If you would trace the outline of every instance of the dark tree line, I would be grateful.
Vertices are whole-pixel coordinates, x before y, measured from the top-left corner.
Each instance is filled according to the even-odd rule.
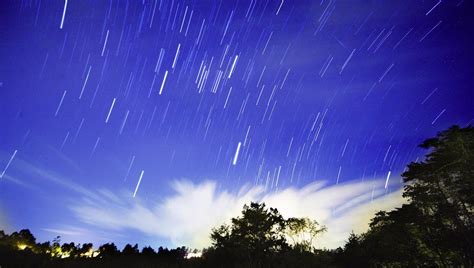
[[[184,247],[169,250],[161,247],[156,251],[149,246],[139,250],[138,245],[127,244],[120,252],[114,243],[103,244],[95,252],[92,244],[76,245],[72,243],[60,244],[59,237],[50,242],[38,243],[29,230],[22,230],[8,235],[0,230],[0,267],[7,267],[274,267],[474,267],[474,205],[474,127],[460,128],[455,126],[420,144],[429,151],[424,161],[410,163],[402,175],[405,184],[403,194],[409,201],[401,207],[390,211],[379,211],[371,221],[368,231],[359,235],[351,234],[343,248],[332,250],[317,250],[313,245],[316,237],[327,229],[309,218],[283,218],[276,208],[267,208],[265,204],[253,203],[244,206],[241,216],[233,218],[230,225],[223,225],[214,229],[211,234],[212,246],[205,250],[200,258],[187,259],[186,254],[190,251]]]
[[[139,249],[137,243],[133,246],[128,244],[120,251],[114,243],[103,244],[94,250],[92,243],[76,244],[73,242],[60,244],[60,237],[56,237],[52,242],[36,243],[36,240],[29,230],[25,229],[9,235],[0,230],[0,267],[80,267],[102,267],[106,266],[115,267],[180,267],[185,261],[185,257],[189,249],[182,247],[171,249],[160,247],[156,250],[149,246]],[[193,261],[186,261],[192,266]]]

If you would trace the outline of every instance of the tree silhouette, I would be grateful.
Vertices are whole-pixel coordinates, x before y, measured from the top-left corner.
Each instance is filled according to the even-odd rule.
[[[133,255],[137,255],[139,253],[138,244],[135,244],[133,247],[129,244],[127,244],[122,251],[122,254],[125,255],[129,256]]]
[[[286,222],[286,226],[285,231],[286,235],[290,238],[294,248],[295,248],[301,251],[313,251],[313,242],[315,237],[321,233],[325,232],[328,229],[324,226],[320,226],[317,221],[306,218],[289,218]]]
[[[18,232],[13,232],[9,237],[9,238],[15,245],[21,249],[29,248],[31,249],[35,248],[36,244],[36,239],[28,229],[23,229]]]
[[[316,235],[327,230],[324,226],[319,226],[317,222],[306,218],[292,218],[285,220],[276,208],[267,208],[263,202],[262,204],[252,202],[250,205],[244,205],[241,217],[232,218],[231,225],[222,225],[212,230],[211,237],[213,247],[207,250],[204,255],[208,259],[213,260],[218,263],[224,263],[227,265],[232,265],[239,264],[243,266],[259,267],[264,266],[278,266],[283,263],[290,263],[302,257],[301,253],[308,252],[310,257],[314,257],[311,252],[313,251],[312,244],[313,240]],[[287,240],[288,236],[291,240],[292,244]]]
[[[232,226],[223,225],[218,228],[213,230],[211,237],[214,247],[219,248],[232,248],[235,250],[241,250],[245,249],[253,257],[255,257],[281,251],[289,247],[284,236],[285,221],[278,211],[279,210],[273,208],[267,209],[264,204],[260,204],[251,202],[250,206],[245,205],[242,212],[242,217],[232,218]]]
[[[61,252],[62,256],[74,257],[77,255],[77,251],[78,251],[76,247],[74,242],[69,242],[71,243],[64,243],[61,247]]]
[[[349,255],[354,259],[369,266],[410,267],[472,267],[474,263],[474,228],[473,224],[474,202],[474,127],[461,128],[454,126],[447,130],[439,133],[436,137],[425,141],[419,146],[430,150],[426,157],[423,161],[410,163],[407,170],[402,174],[405,183],[403,196],[408,198],[409,203],[389,212],[381,211],[372,219],[369,231],[356,239],[352,237],[339,257],[343,263]]]
[[[143,256],[152,257],[156,255],[156,253],[154,249],[152,247],[148,246],[142,249],[141,253]]]
[[[87,254],[91,254],[93,250],[93,244],[91,243],[84,243],[80,248],[79,250],[78,248],[78,255],[81,256],[86,256]]]
[[[382,211],[377,213],[370,223],[370,229],[366,234],[362,236],[363,239],[361,245],[366,250],[372,266],[398,266],[409,267],[432,266],[439,266],[439,260],[433,251],[429,250],[429,246],[431,243],[423,232],[422,225],[423,220],[415,206],[408,204],[389,212]]]
[[[108,243],[99,247],[99,256],[105,258],[114,257],[118,255],[119,255],[119,251],[117,249],[116,245],[113,243]]]
[[[420,147],[431,150],[424,161],[411,163],[402,175],[406,184],[404,194],[424,217],[424,223],[427,227],[425,231],[434,239],[433,247],[436,252],[442,252],[445,256],[448,251],[451,256],[447,259],[462,258],[465,265],[472,265],[474,258],[474,127],[461,128],[454,126],[449,129],[440,133],[434,138],[426,140]]]

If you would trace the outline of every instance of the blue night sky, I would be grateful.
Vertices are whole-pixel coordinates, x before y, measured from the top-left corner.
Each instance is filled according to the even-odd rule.
[[[400,203],[401,174],[408,163],[426,154],[417,144],[454,124],[466,126],[474,120],[472,42],[472,2],[465,0],[386,1],[286,0],[203,1],[159,0],[56,0],[7,0],[0,3],[0,226],[8,232],[28,227],[41,242],[61,235],[64,241],[133,243],[170,246],[205,246],[210,228],[235,215],[246,201],[257,199],[279,207],[284,215],[308,215],[326,224],[330,231],[323,246],[338,246],[350,230],[364,230],[358,223],[342,224],[369,211],[392,208]]]

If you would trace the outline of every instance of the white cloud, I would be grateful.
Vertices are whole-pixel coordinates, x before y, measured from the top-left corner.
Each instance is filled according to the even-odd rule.
[[[328,227],[328,232],[315,241],[317,247],[333,248],[343,245],[351,231],[358,233],[366,231],[370,220],[378,210],[389,210],[399,206],[404,202],[401,188],[391,193],[384,188],[385,178],[368,181],[353,181],[336,185],[329,185],[322,181],[317,181],[300,188],[290,187],[274,192],[265,192],[263,187],[244,185],[237,193],[218,189],[216,181],[207,181],[196,184],[185,180],[176,181],[170,185],[175,192],[171,195],[153,202],[142,200],[139,195],[133,199],[131,191],[92,190],[50,171],[35,166],[17,157],[16,164],[19,169],[28,174],[60,186],[79,195],[82,198],[74,198],[69,207],[80,222],[88,224],[93,228],[87,228],[62,225],[42,230],[63,235],[67,240],[87,237],[96,242],[109,238],[109,242],[124,236],[124,230],[136,231],[152,237],[168,239],[177,246],[185,245],[189,247],[200,248],[210,245],[209,236],[211,229],[239,215],[244,204],[254,201],[264,201],[268,206],[278,208],[284,217],[309,217]],[[26,187],[33,186],[6,175],[5,179]],[[392,179],[389,189],[397,189],[399,180]],[[5,217],[0,212],[0,221],[5,223]]]
[[[327,226],[329,231],[316,241],[316,247],[334,248],[343,245],[350,232],[364,232],[368,227],[368,223],[378,210],[388,210],[401,205],[404,201],[401,195],[401,189],[389,194],[385,192],[383,179],[374,181],[352,182],[337,185],[327,186],[321,182],[313,183],[301,188],[287,188],[277,192],[265,193],[262,187],[243,187],[238,193],[234,194],[224,190],[218,192],[216,182],[210,181],[194,184],[188,181],[176,181],[171,185],[176,192],[159,203],[146,203],[138,197],[134,199],[129,192],[121,192],[117,194],[106,190],[98,191],[95,195],[90,195],[81,202],[74,204],[70,207],[79,220],[102,229],[116,231],[129,229],[141,232],[152,237],[158,237],[170,239],[175,245],[184,245],[195,248],[210,246],[209,236],[211,229],[227,221],[232,217],[238,216],[244,204],[254,201],[264,201],[268,206],[278,208],[284,217],[310,217]]]

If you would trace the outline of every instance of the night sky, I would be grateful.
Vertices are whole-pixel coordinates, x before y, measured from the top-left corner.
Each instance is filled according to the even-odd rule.
[[[382,204],[394,194],[399,196],[402,185],[400,175],[408,163],[421,159],[426,152],[416,146],[424,140],[454,124],[466,126],[474,120],[473,4],[466,0],[387,1],[283,0],[206,1],[152,0],[36,0],[4,1],[0,4],[0,228],[8,231],[29,228],[41,242],[61,235],[63,240],[149,244],[153,246],[202,245],[195,237],[207,237],[211,227],[235,214],[250,199],[268,200],[269,204],[281,204],[283,215],[309,215],[331,227],[331,220],[340,216],[352,218],[360,206]]]

